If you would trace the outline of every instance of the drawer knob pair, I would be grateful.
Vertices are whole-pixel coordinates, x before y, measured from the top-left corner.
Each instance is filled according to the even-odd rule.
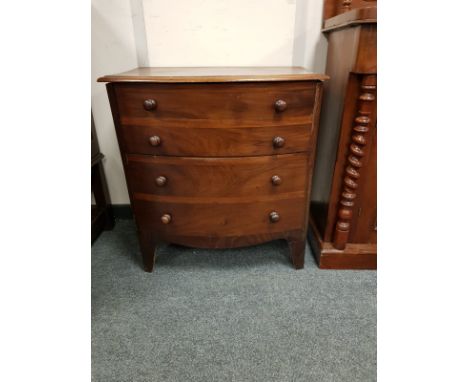
[[[152,99],[147,99],[143,102],[143,106],[145,110],[149,111],[156,110],[157,108],[157,104],[156,100]],[[274,103],[274,107],[277,113],[278,112],[282,112],[287,109],[287,105],[286,101],[279,99]]]
[[[278,112],[282,112],[287,109],[287,105],[286,101],[280,99],[275,102],[274,107],[277,113]]]
[[[279,148],[283,147],[285,143],[285,139],[279,136],[277,136],[273,138],[273,145],[275,148]],[[149,138],[149,142],[152,146],[156,147],[160,145],[161,143],[161,139],[159,136],[155,135],[156,136],[152,136]]]
[[[280,220],[280,216],[279,215],[276,211],[274,211],[270,213],[269,217],[271,222],[274,223],[278,222]],[[172,219],[171,215],[166,213],[161,216],[161,222],[164,224],[168,224],[170,223]]]
[[[155,180],[156,185],[160,187],[164,186],[167,182],[167,178],[164,176],[158,176]]]
[[[152,99],[148,99],[143,102],[143,106],[145,110],[149,111],[156,110],[157,108],[157,104],[156,100]],[[278,112],[282,112],[286,110],[287,109],[287,105],[286,101],[279,99],[274,103],[274,107],[277,113]]]
[[[148,99],[144,101],[143,104],[144,109],[148,111],[156,110],[157,108],[157,102],[153,99]]]
[[[159,136],[155,135],[156,136],[152,136],[149,138],[149,142],[152,146],[156,146],[155,147],[160,145],[161,144],[161,140]]]
[[[158,176],[155,180],[156,185],[160,187],[161,187],[165,186],[167,182],[167,178],[164,176]],[[281,185],[282,181],[281,177],[277,175],[273,175],[275,176],[272,176],[271,181],[273,185],[277,186]]]
[[[171,222],[172,218],[170,214],[166,213],[161,216],[161,222],[164,224],[169,224]]]
[[[269,215],[270,221],[273,223],[275,223],[279,221],[280,220],[280,216],[276,211],[272,211]]]

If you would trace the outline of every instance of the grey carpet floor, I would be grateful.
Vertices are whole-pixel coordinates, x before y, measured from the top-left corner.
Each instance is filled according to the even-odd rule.
[[[332,381],[376,381],[376,273],[372,271],[339,271],[319,270],[307,247],[305,269],[296,271],[289,262],[287,243],[280,241],[234,250],[206,250],[169,246],[161,248],[153,274],[142,271],[134,221],[120,220],[113,231],[104,232],[92,247],[92,373],[94,382],[209,381],[282,381]]]

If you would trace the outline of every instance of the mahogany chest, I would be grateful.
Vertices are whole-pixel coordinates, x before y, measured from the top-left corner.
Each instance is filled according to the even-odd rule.
[[[152,272],[158,243],[174,243],[187,246],[209,248],[229,248],[251,245],[282,238],[289,242],[294,268],[303,268],[312,167],[314,159],[323,81],[328,78],[324,75],[318,75],[297,67],[256,67],[252,68],[139,68],[121,74],[102,77],[97,81],[106,82],[132,207],[137,226],[145,271]]]

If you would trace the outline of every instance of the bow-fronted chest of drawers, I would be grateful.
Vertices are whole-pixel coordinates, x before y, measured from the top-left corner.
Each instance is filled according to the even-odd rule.
[[[327,77],[295,67],[255,67],[251,68],[140,68],[120,74],[102,77],[98,80],[106,83],[133,211],[136,222],[145,271],[152,271],[157,245],[163,242],[205,248],[230,248],[251,245],[277,239],[289,241],[293,266],[303,268],[312,164],[313,165],[323,82]]]

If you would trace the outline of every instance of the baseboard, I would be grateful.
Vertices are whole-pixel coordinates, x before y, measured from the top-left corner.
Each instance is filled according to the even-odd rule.
[[[120,219],[133,219],[133,212],[130,204],[113,204],[112,207],[115,218]]]
[[[372,270],[377,269],[377,244],[361,244],[348,243],[344,250],[338,250],[333,247],[332,243],[324,242],[313,220],[309,220],[308,239],[313,253],[318,265],[322,269],[348,269],[352,270],[363,269],[368,269]]]

